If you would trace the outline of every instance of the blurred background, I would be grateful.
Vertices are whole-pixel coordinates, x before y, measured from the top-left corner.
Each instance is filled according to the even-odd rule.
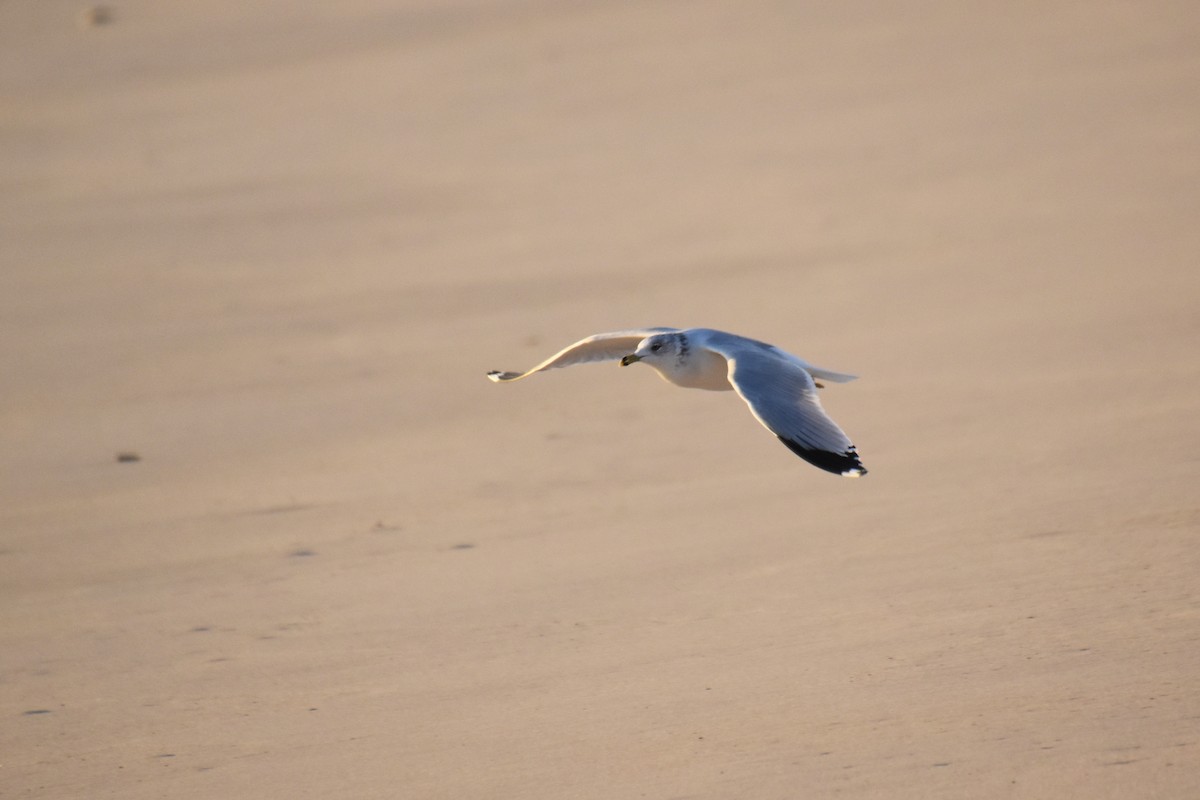
[[[1200,162],[1200,14],[1190,3],[553,2],[21,2],[0,2],[0,562],[7,769],[19,795],[72,796],[97,787],[132,797],[167,791],[245,795],[268,782],[291,796],[390,796],[397,786],[421,796],[788,796],[797,784],[863,796],[1011,789],[1016,776],[1094,796],[1152,786],[1173,797],[1196,783],[1167,765],[1198,764],[1186,722],[1195,712],[1196,531]],[[591,365],[500,388],[483,379],[487,369],[524,369],[589,333],[650,325],[710,326],[758,338],[861,380],[824,391],[824,404],[855,441],[872,475],[839,483],[798,462],[758,426],[733,395],[674,391],[644,371]],[[1099,769],[1115,747],[1144,748],[1118,781]],[[722,677],[727,693],[715,707],[689,693]],[[1105,651],[1104,667],[1070,661],[1082,647]],[[705,723],[729,733],[698,752]],[[947,759],[973,768],[910,773]]]

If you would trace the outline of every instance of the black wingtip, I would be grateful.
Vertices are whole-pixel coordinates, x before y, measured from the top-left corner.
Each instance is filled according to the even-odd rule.
[[[867,474],[867,470],[863,465],[853,445],[843,453],[838,453],[808,448],[799,443],[780,436],[779,440],[790,450],[798,456],[814,466],[832,473],[848,477],[857,477]]]

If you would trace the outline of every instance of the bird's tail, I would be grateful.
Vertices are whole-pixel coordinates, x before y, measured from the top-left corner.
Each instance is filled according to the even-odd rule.
[[[841,373],[815,366],[806,364],[804,369],[816,380],[822,380],[837,383],[843,383],[858,379],[856,375]]]

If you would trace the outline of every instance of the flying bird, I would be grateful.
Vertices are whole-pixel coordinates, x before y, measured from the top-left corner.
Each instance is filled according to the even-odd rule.
[[[575,343],[524,373],[489,371],[487,376],[494,382],[512,382],[546,370],[590,362],[619,359],[622,367],[641,362],[655,369],[664,380],[682,387],[719,391],[735,390],[747,404],[752,414],[790,450],[804,460],[824,470],[847,477],[858,477],[867,473],[852,442],[824,410],[815,391],[823,386],[814,379],[842,383],[857,377],[816,367],[770,344],[713,329],[656,327],[597,334]]]

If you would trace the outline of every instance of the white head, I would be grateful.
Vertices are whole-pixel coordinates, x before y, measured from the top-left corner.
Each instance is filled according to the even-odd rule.
[[[635,352],[622,358],[620,363],[623,367],[639,361],[643,361],[661,370],[669,370],[672,365],[682,362],[687,355],[689,349],[687,336],[681,332],[666,332],[652,335],[644,339],[638,346]]]

